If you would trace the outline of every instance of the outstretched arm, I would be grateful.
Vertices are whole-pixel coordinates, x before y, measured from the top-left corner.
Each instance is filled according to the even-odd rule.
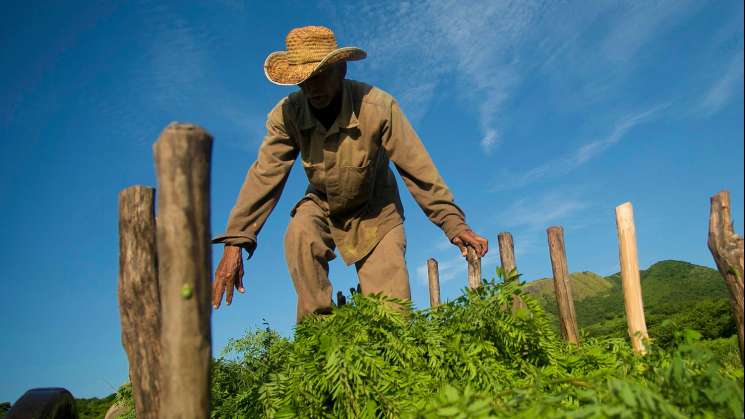
[[[454,203],[454,198],[440,175],[421,141],[395,100],[391,106],[390,114],[382,136],[382,144],[390,159],[395,165],[407,188],[429,219],[443,230],[451,242],[459,248],[465,257],[466,251],[466,246],[472,246],[482,257],[488,250],[488,241],[472,231],[465,221],[465,217],[462,210]]]
[[[214,238],[212,243],[225,243],[225,251],[216,271],[213,283],[213,308],[219,308],[223,294],[227,292],[226,303],[231,304],[234,287],[243,293],[241,248],[246,249],[250,256],[256,248],[257,236],[279,199],[298,152],[297,145],[287,132],[283,107],[286,102],[282,101],[270,113],[267,120],[267,133],[259,149],[257,159],[248,171],[234,207],[231,211],[225,233]]]

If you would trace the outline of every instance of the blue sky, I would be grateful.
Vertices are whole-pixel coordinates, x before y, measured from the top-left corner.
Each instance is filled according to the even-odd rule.
[[[118,268],[117,193],[132,184],[155,185],[151,145],[171,120],[198,123],[213,133],[212,232],[220,233],[262,138],[266,113],[294,88],[274,86],[264,78],[262,65],[267,53],[284,48],[284,36],[293,27],[319,23],[334,28],[340,45],[366,48],[368,59],[350,64],[348,77],[377,85],[398,98],[474,229],[490,239],[492,249],[484,262],[484,274],[491,277],[497,264],[496,233],[509,230],[514,235],[518,266],[527,280],[551,275],[545,230],[550,225],[564,225],[569,270],[611,274],[618,270],[614,207],[629,200],[634,204],[641,267],[667,258],[714,266],[706,245],[709,197],[721,189],[731,190],[736,231],[743,232],[743,6],[741,1],[595,1],[591,2],[485,1],[354,2],[246,2],[237,1],[48,3],[5,2],[0,33],[0,277],[0,401],[13,401],[31,387],[65,386],[77,397],[105,396],[127,380],[127,360],[121,345],[116,290]],[[246,293],[213,315],[213,344],[216,355],[228,340],[265,321],[289,336],[295,319],[295,294],[283,260],[282,241],[291,206],[300,198],[307,182],[302,171],[295,168],[282,198],[259,238],[259,248],[246,266]],[[408,260],[414,304],[427,306],[424,264],[429,256],[440,260],[443,298],[453,298],[465,284],[465,266],[457,251],[403,191],[407,216]],[[356,284],[354,271],[337,259],[331,266],[332,283],[343,291]],[[215,267],[222,248],[214,247]]]

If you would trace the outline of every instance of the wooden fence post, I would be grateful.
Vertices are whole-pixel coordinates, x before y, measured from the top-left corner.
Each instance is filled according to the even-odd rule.
[[[509,232],[500,232],[498,235],[498,241],[500,256],[501,265],[506,275],[513,271],[516,267],[514,252],[513,239]]]
[[[643,340],[648,338],[644,312],[640,279],[633,212],[633,208],[630,201],[616,207],[616,217],[619,246],[619,253],[625,309],[627,317],[628,331],[634,351],[641,354],[646,353]]]
[[[467,246],[467,256],[466,256],[468,267],[468,287],[471,289],[476,289],[480,287],[482,278],[481,273],[481,258],[471,246]]]
[[[211,346],[210,316],[211,312],[210,178],[210,168],[212,137],[200,127],[189,124],[171,123],[161,134],[154,146],[154,151],[158,183],[158,211],[157,234],[158,270],[162,306],[161,363],[161,417],[203,419],[209,417],[209,397]]]
[[[161,322],[161,311],[156,246],[156,228],[154,210],[155,190],[144,186],[132,186],[121,191],[119,195],[119,246],[120,250],[119,263],[118,295],[121,325],[121,336],[123,345],[129,359],[129,373],[137,418],[159,418],[160,370],[161,346],[160,342]]]
[[[498,235],[498,244],[499,248],[501,265],[505,275],[509,275],[511,273],[516,269],[516,262],[514,252],[514,248],[512,235],[508,232],[500,232]],[[521,308],[527,308],[523,300],[518,295],[513,300],[513,312],[514,312]]]
[[[745,333],[743,321],[744,302],[743,271],[743,257],[744,251],[743,238],[737,235],[734,231],[730,210],[730,196],[728,191],[722,191],[711,197],[711,206],[709,224],[708,245],[720,273],[723,277],[730,292],[730,301],[732,314],[736,323],[741,363],[745,366]]]
[[[438,264],[436,260],[432,258],[427,260],[428,273],[428,277],[430,300],[430,307],[437,307],[440,303],[440,290],[439,277]]]
[[[553,281],[556,299],[558,307],[562,333],[565,339],[569,342],[574,344],[578,344],[578,335],[576,318],[565,250],[563,228],[560,226],[554,226],[547,229],[548,241],[549,249],[554,281]]]

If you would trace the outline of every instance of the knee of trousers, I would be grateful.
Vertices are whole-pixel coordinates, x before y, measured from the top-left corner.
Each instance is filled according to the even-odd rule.
[[[408,272],[405,259],[406,241],[402,225],[391,230],[372,251],[366,258],[356,264],[362,290],[364,294],[381,293],[403,299],[411,299]]]
[[[312,220],[296,216],[291,218],[284,237],[284,243],[285,253],[288,263],[306,257],[310,255],[313,259],[324,259],[329,261],[335,258],[334,250],[328,246],[323,236],[329,234],[319,228]]]

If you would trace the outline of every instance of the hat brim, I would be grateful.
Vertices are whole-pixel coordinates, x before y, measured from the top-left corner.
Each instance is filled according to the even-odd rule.
[[[301,83],[322,70],[327,66],[342,61],[354,61],[363,59],[368,55],[365,51],[356,47],[343,47],[335,50],[326,55],[320,62],[314,62],[297,65],[293,65],[289,64],[286,51],[279,51],[271,53],[265,61],[264,66],[265,76],[273,83],[279,85],[296,85]]]

